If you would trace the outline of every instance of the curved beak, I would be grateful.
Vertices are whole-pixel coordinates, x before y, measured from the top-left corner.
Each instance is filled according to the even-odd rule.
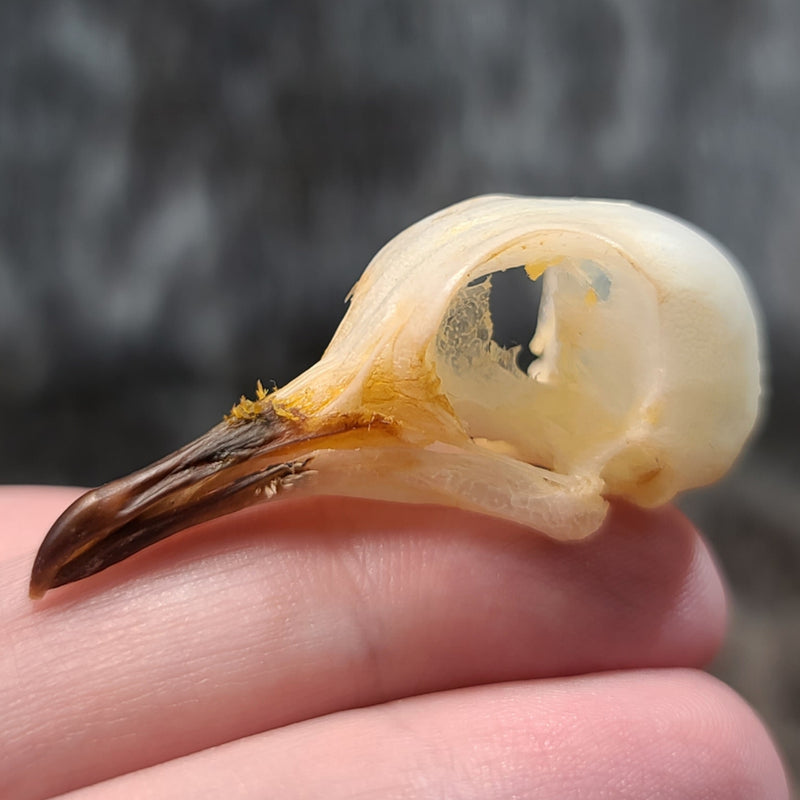
[[[49,589],[87,577],[187,527],[227,514],[276,495],[304,476],[317,440],[336,431],[310,433],[298,424],[281,418],[270,408],[257,416],[244,420],[226,420],[193,442],[150,466],[84,494],[62,513],[50,530],[39,548],[31,574],[29,593],[32,598],[42,597]]]

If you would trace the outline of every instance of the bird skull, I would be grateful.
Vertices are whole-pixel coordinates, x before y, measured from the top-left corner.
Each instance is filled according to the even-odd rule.
[[[464,201],[418,222],[389,242],[375,257],[351,293],[351,306],[319,363],[282,388],[236,404],[225,420],[199,439],[148,468],[87,493],[64,512],[43,541],[31,576],[31,595],[88,576],[185,527],[280,495],[331,494],[450,505],[516,521],[560,540],[582,538],[599,528],[610,496],[618,496],[647,507],[667,502],[679,491],[713,482],[729,468],[756,421],[760,389],[758,325],[741,275],[729,255],[698,230],[666,214],[625,202],[488,196]],[[543,283],[538,322],[530,347],[536,358],[525,372],[517,366],[516,352],[495,343],[489,303],[492,273],[517,267]]]

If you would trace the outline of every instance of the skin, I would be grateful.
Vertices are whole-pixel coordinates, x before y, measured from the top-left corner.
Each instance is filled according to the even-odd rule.
[[[724,632],[725,602],[721,579],[704,543],[686,519],[671,507],[649,512],[617,504],[600,534],[579,545],[556,544],[515,525],[450,509],[325,498],[255,507],[177,535],[100,574],[29,601],[27,583],[33,555],[45,531],[78,490],[13,487],[0,490],[0,732],[0,797],[46,798],[72,791],[69,798],[412,798],[647,798],[780,800],[789,796],[780,758],[758,718],[731,690],[697,669],[714,656]]]

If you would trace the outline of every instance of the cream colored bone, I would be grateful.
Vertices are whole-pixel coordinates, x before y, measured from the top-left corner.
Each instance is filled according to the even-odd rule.
[[[320,362],[265,400],[282,416],[315,428],[335,416],[391,427],[391,436],[359,439],[310,451],[312,472],[296,482],[297,491],[451,504],[519,521],[560,539],[583,537],[601,525],[609,496],[621,496],[646,507],[667,502],[679,491],[716,481],[733,462],[756,421],[760,391],[758,325],[741,275],[730,255],[694,227],[663,213],[625,202],[489,196],[467,200],[424,219],[398,235],[377,254],[352,292],[352,304]],[[537,331],[530,348],[538,356],[526,375],[516,367],[514,354],[491,342],[490,285],[476,279],[517,266],[544,282]]]

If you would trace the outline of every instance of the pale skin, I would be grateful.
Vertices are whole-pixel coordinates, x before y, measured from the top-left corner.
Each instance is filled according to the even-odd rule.
[[[722,581],[703,541],[687,520],[671,507],[650,512],[618,504],[597,536],[573,546],[552,542],[517,525],[453,509],[322,498],[255,507],[181,533],[112,568],[32,602],[26,593],[31,561],[42,536],[78,490],[10,487],[0,490],[0,731],[0,796],[24,800],[69,794],[72,800],[132,798],[519,798],[781,799],[789,796],[780,758],[758,718],[734,692],[699,670],[721,645],[726,614]]]

